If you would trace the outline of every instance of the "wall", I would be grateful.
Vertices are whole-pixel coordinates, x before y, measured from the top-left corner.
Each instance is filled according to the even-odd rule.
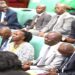
[[[30,0],[29,6],[27,7],[32,8],[34,8],[32,9],[37,8],[35,7],[39,4],[45,4],[47,7],[47,11],[50,12],[54,12],[54,8],[56,3],[61,2],[66,4],[74,8],[75,8],[75,0]]]
[[[32,8],[37,8],[35,7],[39,4],[45,4],[47,7],[46,11],[47,10],[49,12],[53,12],[54,10],[55,4],[61,0],[30,0],[29,6],[27,7]]]
[[[74,8],[74,9],[69,11],[70,12],[75,12],[75,4],[75,0],[61,0],[60,2],[64,3],[68,5],[73,8]]]

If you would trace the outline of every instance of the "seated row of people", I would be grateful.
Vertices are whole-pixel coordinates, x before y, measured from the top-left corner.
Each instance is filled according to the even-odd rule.
[[[53,16],[50,15],[50,17],[48,14],[44,14],[47,12],[45,12],[46,6],[42,5],[38,5],[36,8],[37,15],[35,17],[32,22],[30,26],[25,27],[27,28],[24,28],[24,29],[29,31],[33,33],[32,34],[40,36],[44,36],[45,34],[46,33],[51,31],[55,31],[59,32],[65,37],[69,35],[71,31],[71,24],[74,19],[75,21],[75,17],[69,13],[67,11],[67,6],[65,4],[61,3],[57,3],[55,7],[55,12],[57,13]],[[30,28],[31,26],[32,29],[28,29],[28,27]]]
[[[30,41],[32,37],[31,33],[26,31],[21,30],[17,30],[13,32],[14,33],[10,35],[12,35],[12,42],[8,44],[6,48],[5,47],[4,51],[7,51],[15,53],[21,61],[22,65],[22,68],[25,70],[31,69],[34,70],[32,69],[36,70],[34,69],[39,70],[44,70],[48,71],[50,69],[54,68],[58,68],[62,63],[64,59],[70,56],[71,56],[71,55],[74,51],[73,45],[72,47],[69,43],[64,43],[60,40],[62,40],[62,36],[61,33],[57,32],[50,32],[46,35],[44,39],[45,41],[45,45],[43,45],[42,49],[40,51],[39,57],[34,61],[33,62],[34,58],[34,48],[29,44],[31,43],[26,43]],[[11,30],[7,28],[9,27],[3,27],[6,31],[9,30],[7,31]],[[1,36],[3,36],[2,34],[1,32]],[[29,65],[34,64],[31,66]],[[67,46],[69,47],[66,47]]]
[[[11,29],[7,27],[3,27],[2,26],[1,31],[0,33],[2,37],[2,41],[0,50],[3,51],[10,51],[18,55],[18,56],[22,63],[23,63],[28,60],[33,60],[34,58],[34,48],[33,47],[29,42],[32,38],[32,34],[29,32],[21,30],[17,30],[13,32],[11,32]]]
[[[37,15],[35,16],[30,26],[27,26],[25,29],[31,32],[36,35],[43,36],[45,32],[46,33],[50,31],[56,31],[62,33],[63,36],[68,36],[70,34],[71,28],[71,24],[73,20],[75,20],[74,16],[70,15],[67,11],[67,6],[65,4],[61,3],[57,3],[55,7],[55,9],[56,15],[52,16],[51,15],[46,13],[46,6],[41,4],[42,5],[38,5],[36,8]],[[11,28],[12,29],[14,29],[21,28],[19,22],[18,24],[18,20],[17,17],[16,12],[15,12],[8,8],[8,7],[5,1],[3,0],[1,0],[0,2],[0,6],[1,14],[0,12],[1,18],[0,16],[1,19],[0,24],[0,28],[4,26],[7,26]],[[34,29],[31,29],[32,28]]]
[[[65,48],[65,45],[63,48],[63,46],[65,43],[61,41],[62,37],[63,36],[59,33],[55,32],[51,32],[47,34],[45,38],[45,44],[42,48],[40,52],[40,54],[37,60],[35,61],[30,62],[30,61],[25,63],[23,66],[23,67],[25,70],[30,69],[35,69],[33,70],[38,69],[36,70],[40,69],[41,71],[41,69],[46,70],[48,70],[52,68],[58,68],[61,64],[62,62],[65,58],[66,57],[70,56],[74,50],[75,49],[70,48],[72,49],[68,48]],[[30,64],[33,64],[31,67]]]
[[[5,51],[9,51],[14,53],[18,56],[22,63],[24,71],[25,70],[30,68],[31,69],[36,69],[49,70],[51,68],[58,68],[61,64],[62,62],[65,58],[66,57],[68,56],[65,54],[67,51],[65,53],[65,50],[63,49],[64,47],[61,49],[64,50],[64,51],[61,51],[59,50],[61,45],[64,44],[66,44],[61,41],[62,40],[62,36],[61,33],[56,32],[52,32],[48,33],[45,37],[45,44],[42,48],[40,52],[40,54],[37,60],[35,61],[33,61],[34,57],[33,59],[34,55],[34,50],[32,46],[28,43],[26,42],[30,42],[29,41],[32,37],[31,33],[26,31],[20,30],[16,30],[18,31],[14,31],[14,33],[12,35],[12,41],[14,42],[9,43],[5,49],[3,50]],[[32,61],[30,64],[30,60],[31,62],[32,60],[34,65],[32,66],[29,65],[32,64]],[[6,29],[9,30],[7,27],[3,27],[5,28],[6,31]],[[69,49],[67,49],[68,51],[69,53]],[[70,52],[69,54],[71,54]]]
[[[67,43],[62,43],[59,47],[58,51],[64,55],[68,57],[70,57],[67,61],[66,63],[66,61],[58,68],[49,69],[48,71],[44,73],[42,72],[44,75],[46,74],[49,75],[74,75],[75,73],[75,68],[74,64],[75,60],[75,50],[73,46],[71,44]],[[17,55],[11,52],[5,51],[1,51],[0,54],[0,74],[3,75],[11,75],[9,74],[14,75],[29,75],[31,74],[27,73],[24,71],[23,70],[21,62],[18,58]]]
[[[60,40],[62,40],[62,35],[65,36],[69,35],[71,31],[72,24],[71,24],[74,19],[75,19],[74,16],[73,16],[66,12],[66,8],[64,4],[60,3],[56,4],[56,13],[58,14],[52,17],[49,15],[45,13],[45,11],[46,7],[43,5],[38,6],[36,10],[37,10],[38,15],[36,16],[32,22],[31,27],[35,28],[33,29],[32,30],[27,27],[27,30],[26,28],[24,29],[28,31],[21,30],[17,30],[12,34],[10,29],[7,27],[5,26],[9,26],[11,28],[15,24],[9,24],[7,21],[7,16],[4,21],[2,17],[1,24],[0,26],[2,27],[1,29],[0,35],[1,35],[3,39],[1,44],[1,48],[0,50],[7,51],[9,51],[15,53],[21,61],[22,63],[23,69],[25,70],[32,69],[49,70],[50,68],[50,73],[48,74],[52,75],[52,71],[56,74],[58,73],[54,72],[55,71],[51,69],[54,68],[58,69],[58,68],[62,63],[64,59],[65,61],[65,57],[68,57],[72,55],[73,52],[74,54],[74,48],[69,44],[64,43]],[[43,46],[41,52],[40,50],[40,54],[37,60],[36,61],[32,61],[34,60],[34,49],[30,43],[28,42],[31,40],[32,36],[31,31],[34,35],[33,31],[34,32],[38,35],[43,36],[43,35],[46,31],[50,31],[45,37],[45,45]],[[66,72],[71,73],[71,68],[72,68],[73,72],[74,72],[73,63],[72,67],[69,67],[70,68],[65,70],[65,68],[63,69],[61,73],[58,74],[60,75],[62,74],[62,72]],[[1,5],[1,9],[3,10],[2,8],[4,8],[4,11],[7,11],[8,9],[6,3],[4,3]],[[15,19],[10,19],[10,21],[12,21]],[[5,32],[1,30],[5,29],[3,30],[5,30]],[[74,64],[74,61],[72,58],[73,62]],[[1,0],[4,2],[6,1]],[[43,16],[41,19],[42,14]],[[8,39],[9,37],[10,39],[10,40]],[[4,29],[3,26],[5,27]],[[32,66],[30,65],[33,64]],[[2,7],[3,5],[4,7]],[[10,25],[11,25],[12,25],[11,27]],[[69,66],[65,66],[67,67]],[[29,31],[31,32],[28,32]]]

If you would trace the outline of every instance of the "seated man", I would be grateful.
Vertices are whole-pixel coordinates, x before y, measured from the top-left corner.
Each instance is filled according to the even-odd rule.
[[[70,57],[68,60],[61,64],[61,66],[57,69],[50,69],[49,74],[47,75],[75,75],[75,50],[73,46],[71,44],[67,43],[64,43],[60,45],[59,50],[61,54],[61,50],[63,54]]]
[[[70,35],[66,38],[63,39],[63,41],[71,43],[75,43],[75,20],[72,22],[71,31]]]
[[[42,5],[38,5],[36,8],[37,15],[35,16],[31,24],[31,25],[26,27],[27,31],[29,28],[30,33],[31,32],[33,33],[31,34],[38,35],[39,31],[46,25],[48,25],[46,24],[50,21],[51,17],[50,15],[45,12],[46,10],[46,6],[41,4]]]
[[[4,0],[0,0],[0,28],[4,26],[7,26],[12,29],[16,29],[21,28],[20,24],[18,22],[17,16],[16,12],[8,8],[8,7],[5,1]]]
[[[12,40],[11,33],[12,35],[11,29],[8,27],[2,27],[0,31],[0,35],[2,39],[1,46],[0,47],[0,51],[3,51]]]
[[[55,14],[53,17],[47,25],[43,28],[39,34],[41,36],[42,36],[46,33],[50,31],[55,31],[59,32],[65,37],[69,35],[71,30],[71,22],[75,19],[74,16],[69,14],[66,10],[67,10],[66,5],[61,3],[57,3],[55,7],[56,16]]]
[[[52,32],[48,33],[45,37],[45,44],[42,48],[40,52],[40,56],[39,54],[38,60],[37,58],[36,60],[32,62],[28,62],[23,65],[23,69],[25,70],[30,69],[36,69],[40,70],[38,69],[43,70],[41,69],[47,70],[51,68],[57,68],[59,65],[60,67],[60,65],[64,58],[64,56],[62,56],[62,55],[59,51],[58,53],[58,49],[59,45],[63,42],[61,42],[62,35],[60,33],[56,32]]]

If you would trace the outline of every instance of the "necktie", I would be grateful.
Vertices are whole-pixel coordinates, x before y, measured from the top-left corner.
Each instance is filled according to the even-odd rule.
[[[44,66],[45,65],[45,61],[46,57],[47,54],[50,49],[50,46],[49,46],[43,56],[44,57],[41,57],[37,64],[37,66]]]
[[[59,17],[59,15],[56,15],[54,20],[55,20],[54,26],[57,22]]]
[[[35,19],[35,24],[40,16],[38,14]]]
[[[57,67],[58,70],[57,71],[58,73],[63,71],[63,68],[68,61],[70,59],[68,57],[66,58],[62,61],[61,66]]]
[[[3,40],[1,46],[0,50],[2,50],[7,46],[8,40]]]
[[[37,15],[35,19],[33,24],[34,26],[33,30],[34,29],[36,29],[36,24],[38,20],[38,18],[41,16]]]
[[[59,16],[58,14],[55,18],[55,22],[54,25],[53,30],[57,27],[57,23],[59,18]]]

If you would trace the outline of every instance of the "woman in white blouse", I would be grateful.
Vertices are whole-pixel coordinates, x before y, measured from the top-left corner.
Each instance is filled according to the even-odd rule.
[[[22,63],[22,64],[27,61],[30,61],[34,59],[34,48],[33,47],[29,42],[32,38],[32,34],[29,32],[21,30],[19,30],[15,31],[12,35],[12,38],[13,42],[11,42],[5,50],[11,51],[12,52],[16,54],[17,54],[17,55],[21,61]]]

